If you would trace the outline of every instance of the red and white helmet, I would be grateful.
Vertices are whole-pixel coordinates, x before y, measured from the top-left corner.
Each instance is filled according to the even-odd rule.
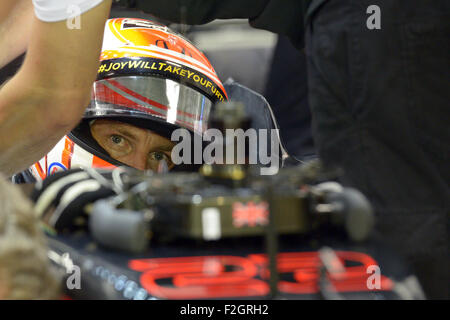
[[[225,89],[207,58],[191,43],[182,36],[172,31],[168,27],[148,20],[131,18],[117,18],[108,20],[105,27],[104,39],[97,79],[93,85],[92,98],[79,125],[66,136],[43,158],[31,167],[32,175],[40,181],[56,171],[64,170],[78,166],[91,167],[113,167],[124,164],[112,159],[104,149],[99,146],[90,133],[89,122],[99,118],[107,118],[125,122],[147,129],[169,138],[174,129],[182,127],[200,135],[206,130],[211,109],[216,102],[228,100]]]

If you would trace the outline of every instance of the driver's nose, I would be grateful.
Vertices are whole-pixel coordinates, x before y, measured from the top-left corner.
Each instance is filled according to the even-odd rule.
[[[153,168],[148,168],[147,154],[144,154],[136,152],[128,159],[127,164],[130,166],[135,168],[139,170],[149,170]]]

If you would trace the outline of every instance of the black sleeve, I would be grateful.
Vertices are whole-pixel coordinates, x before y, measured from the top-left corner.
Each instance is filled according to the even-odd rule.
[[[262,12],[266,5],[271,0],[249,0],[245,1],[239,0],[166,0],[162,1],[146,0],[136,0],[136,7],[141,10],[147,13],[166,20],[177,23],[191,24],[192,25],[208,23],[216,19],[245,18],[257,17]]]
[[[311,0],[166,0],[162,1],[146,0],[136,0],[136,8],[162,19],[177,23],[181,23],[194,25],[207,23],[217,19],[248,18],[252,27],[263,29],[288,36],[298,48],[303,47],[304,19],[307,3]]]
[[[296,48],[300,49],[304,47],[304,19],[307,9],[309,1],[307,0],[270,0],[267,4],[262,12],[256,17],[249,19],[250,25],[253,27],[270,31],[282,35],[288,36]]]

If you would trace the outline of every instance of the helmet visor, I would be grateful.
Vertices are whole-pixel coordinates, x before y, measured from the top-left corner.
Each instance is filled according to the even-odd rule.
[[[85,118],[108,117],[117,117],[124,116],[143,119],[155,120],[179,126],[190,130],[201,135],[207,129],[208,121],[212,105],[212,101],[200,92],[192,88],[172,80],[154,77],[138,76],[126,76],[95,81],[93,88],[93,96],[90,104],[85,112]]]

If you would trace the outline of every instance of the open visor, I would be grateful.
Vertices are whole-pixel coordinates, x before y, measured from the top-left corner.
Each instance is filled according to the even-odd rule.
[[[145,120],[152,120],[182,127],[201,135],[207,128],[210,112],[213,104],[211,100],[197,90],[172,80],[155,77],[143,76],[123,76],[109,79],[99,80],[94,83],[91,103],[86,110],[84,118],[113,117],[127,117]]]

